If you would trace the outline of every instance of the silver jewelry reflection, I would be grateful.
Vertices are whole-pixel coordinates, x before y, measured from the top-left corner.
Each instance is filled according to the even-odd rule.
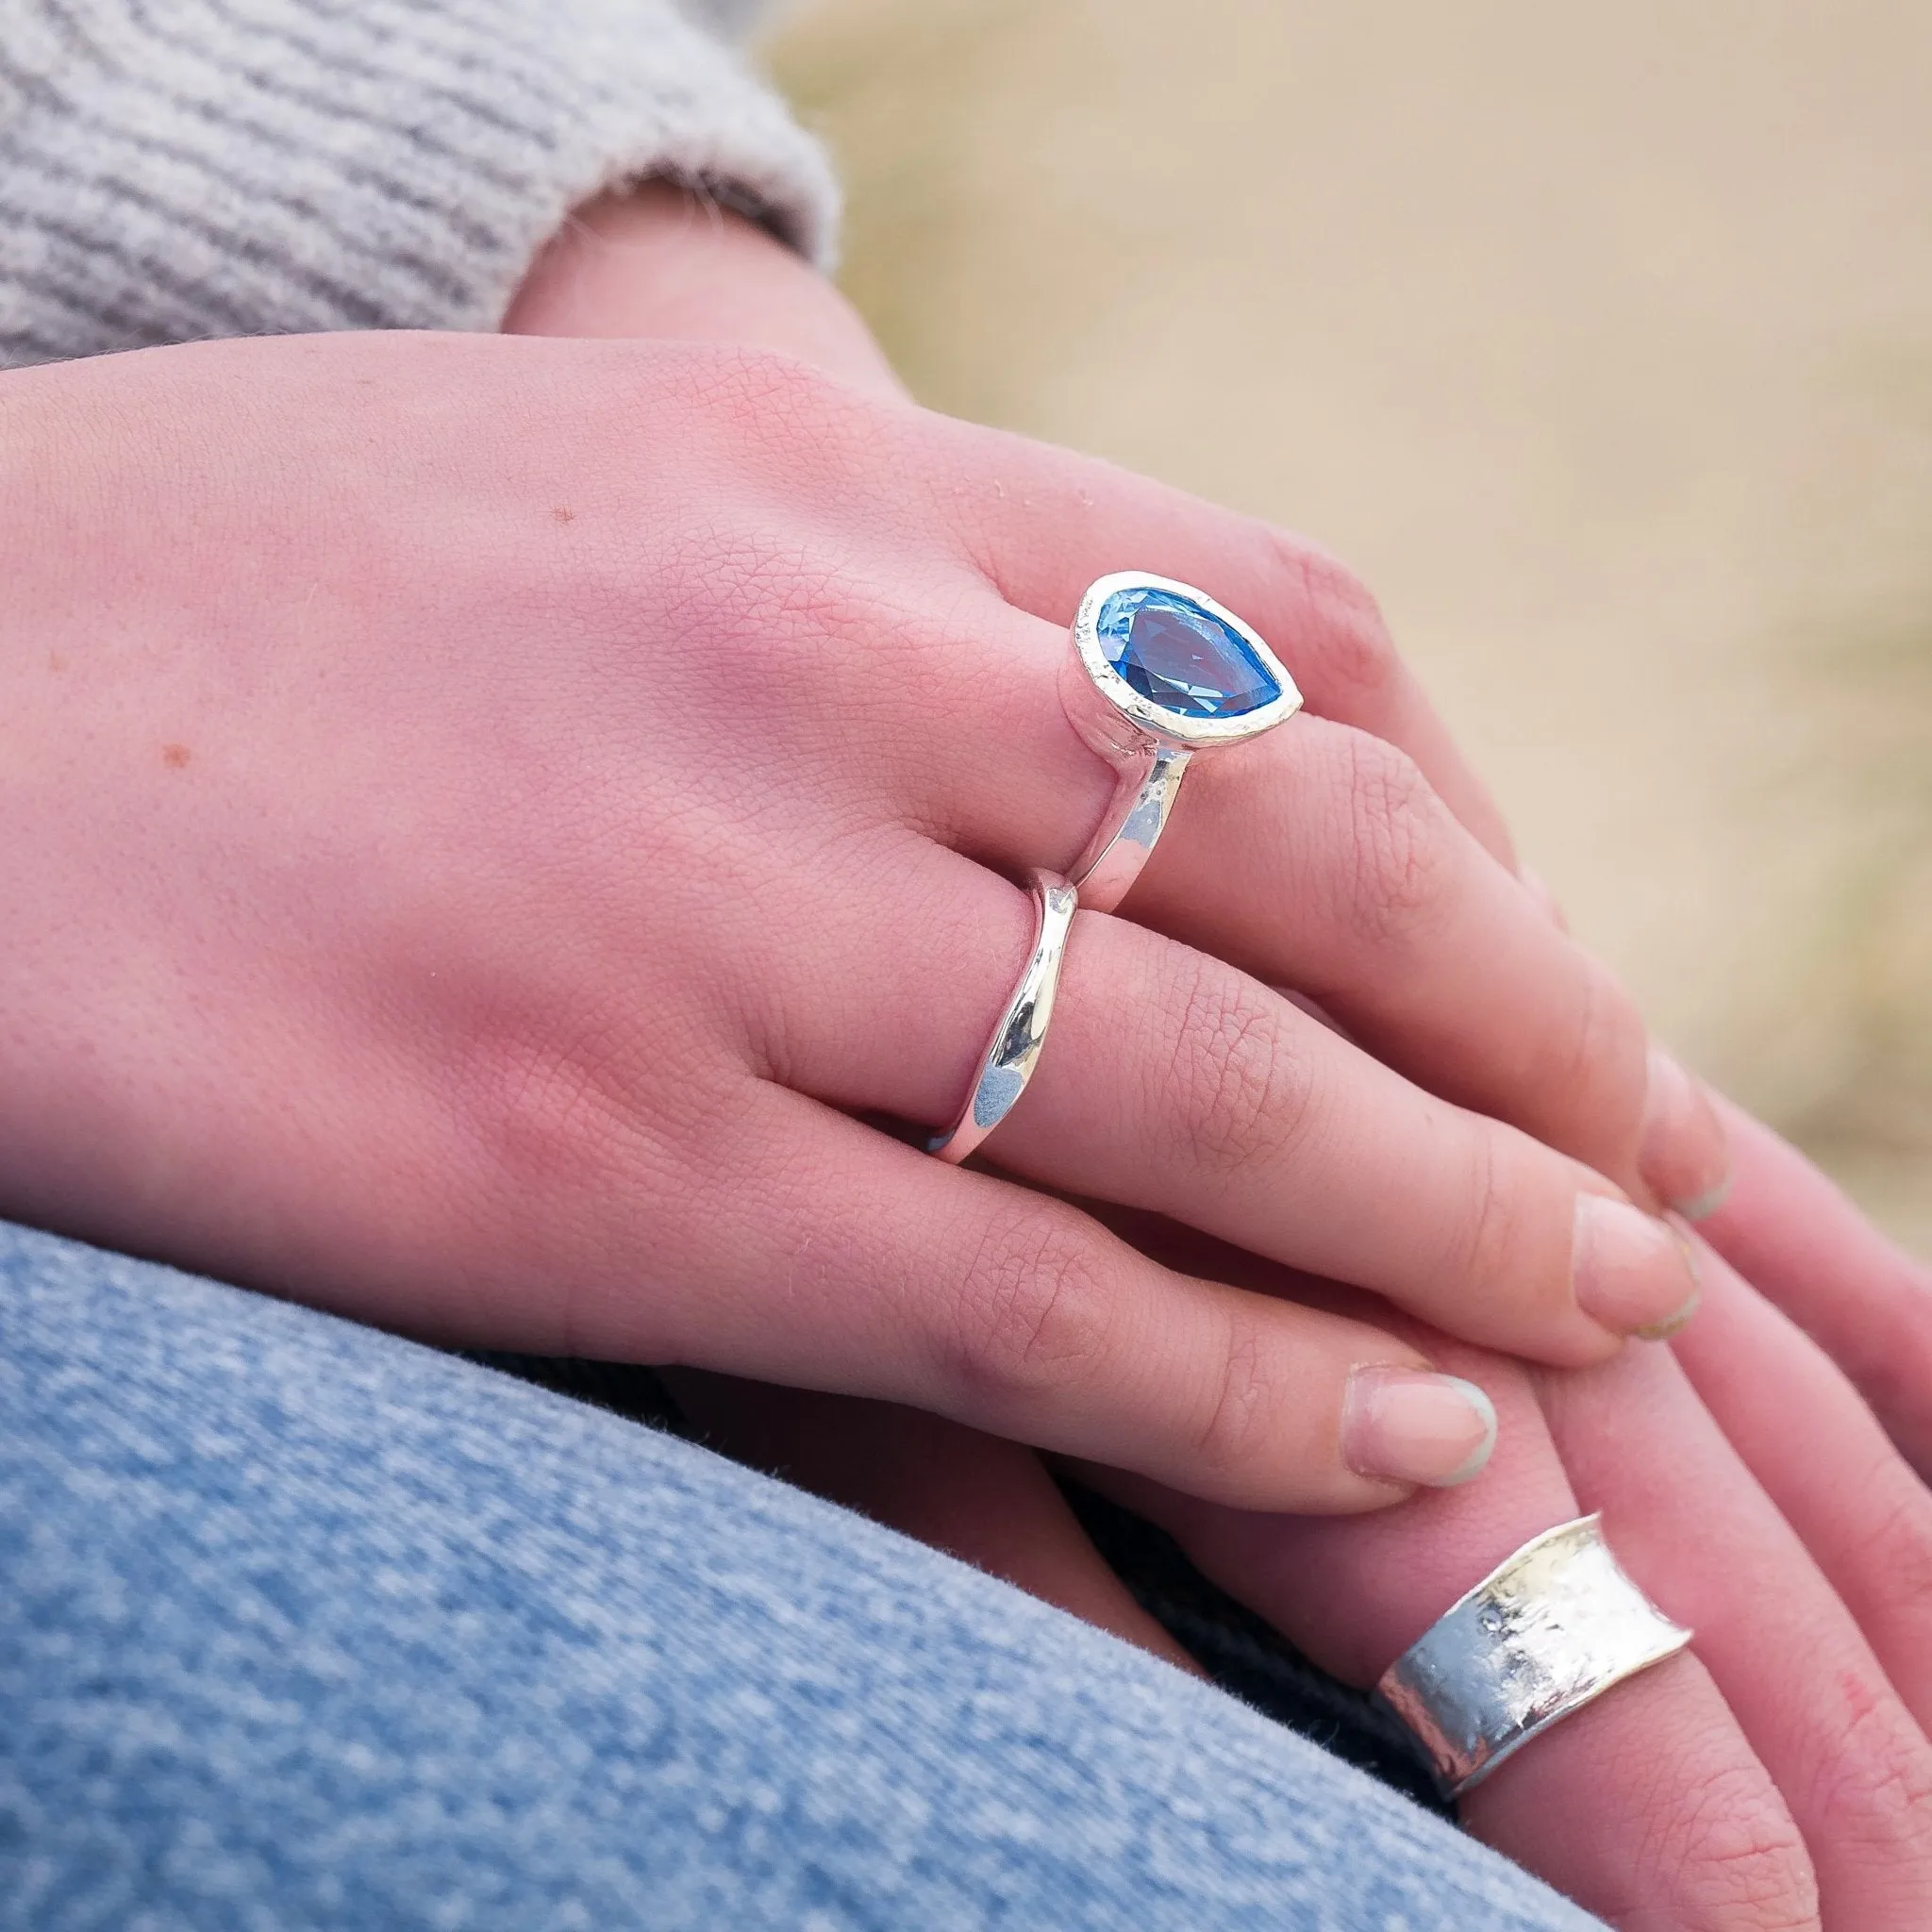
[[[1077,901],[1075,890],[1057,874],[1035,870],[1029,876],[1035,909],[1035,936],[1032,951],[1012,996],[987,1043],[972,1091],[952,1127],[928,1139],[925,1150],[951,1163],[960,1163],[977,1148],[1014,1107],[1032,1075],[1050,1023],[1065,945]]]
[[[1071,649],[1062,667],[1059,691],[1069,720],[1086,743],[1116,768],[1116,791],[1097,829],[1069,875],[1088,908],[1108,912],[1123,899],[1161,834],[1191,758],[1200,750],[1245,741],[1284,722],[1301,708],[1302,697],[1288,671],[1257,633],[1216,601],[1187,584],[1144,573],[1115,573],[1099,579],[1084,593],[1071,631]],[[1116,595],[1140,591],[1165,593],[1191,605],[1235,635],[1274,691],[1265,701],[1229,715],[1202,714],[1161,704],[1123,676],[1099,632],[1102,613]]]
[[[1442,1792],[1452,1799],[1468,1791],[1523,1745],[1617,1684],[1682,1650],[1693,1634],[1664,1617],[1623,1570],[1601,1535],[1599,1513],[1551,1529],[1525,1544],[1447,1611],[1383,1674],[1376,1690],[1429,1751]]]

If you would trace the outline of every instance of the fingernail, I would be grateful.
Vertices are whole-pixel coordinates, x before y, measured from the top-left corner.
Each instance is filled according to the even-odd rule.
[[[1349,1380],[1342,1423],[1342,1453],[1355,1473],[1374,1479],[1443,1488],[1464,1483],[1478,1474],[1491,1457],[1498,1426],[1494,1407],[1481,1388],[1462,1378],[1421,1370],[1379,1366],[1356,1369]]]
[[[1720,1208],[1729,1188],[1729,1155],[1723,1125],[1706,1088],[1667,1053],[1653,1047],[1648,1058],[1648,1085],[1639,1154],[1639,1169],[1646,1185],[1669,1207],[1691,1223],[1707,1218]]]
[[[1696,1261],[1689,1243],[1665,1223],[1622,1200],[1586,1192],[1577,1196],[1574,1226],[1573,1288],[1577,1305],[1587,1315],[1614,1333],[1656,1340],[1680,1329],[1695,1311],[1699,1293]]]

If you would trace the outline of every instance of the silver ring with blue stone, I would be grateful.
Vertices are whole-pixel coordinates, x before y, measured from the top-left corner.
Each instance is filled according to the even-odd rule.
[[[1119,774],[1114,796],[1095,834],[1069,874],[1085,907],[1109,911],[1124,898],[1162,831],[1189,761],[1197,751],[1251,739],[1291,717],[1303,701],[1288,671],[1256,632],[1207,594],[1186,584],[1143,573],[1115,573],[1090,586],[1076,613],[1059,691],[1070,721],[1086,743],[1111,763]]]
[[[1066,941],[1078,901],[1074,888],[1058,874],[1037,870],[1028,876],[1035,908],[1034,942],[1026,966],[984,1050],[971,1091],[951,1128],[927,1140],[926,1150],[951,1164],[965,1160],[1016,1105],[1034,1071],[1049,1025]]]

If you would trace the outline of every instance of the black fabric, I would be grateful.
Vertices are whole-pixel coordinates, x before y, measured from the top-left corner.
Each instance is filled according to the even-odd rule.
[[[1265,1622],[1201,1574],[1169,1536],[1132,1513],[1077,1485],[1066,1484],[1063,1490],[1082,1525],[1143,1609],[1153,1616],[1223,1689],[1439,1814],[1454,1819],[1454,1807],[1441,1797],[1422,1750],[1397,1719],[1365,1691],[1339,1680],[1316,1665]]]

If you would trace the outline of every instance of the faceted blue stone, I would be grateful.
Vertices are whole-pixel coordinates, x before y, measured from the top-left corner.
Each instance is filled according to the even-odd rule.
[[[1113,591],[1103,604],[1095,625],[1101,647],[1111,665],[1135,691],[1165,709],[1191,717],[1217,719],[1238,717],[1272,703],[1282,695],[1281,686],[1238,632],[1186,596],[1151,587]]]

